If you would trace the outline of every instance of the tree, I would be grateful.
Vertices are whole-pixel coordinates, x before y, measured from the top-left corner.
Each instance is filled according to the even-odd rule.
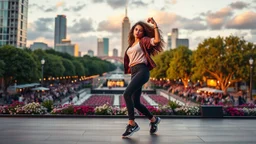
[[[155,62],[157,67],[153,69],[150,73],[151,77],[159,78],[163,78],[167,77],[166,72],[169,67],[170,60],[172,59],[173,55],[173,51],[172,49],[168,51],[166,51],[160,54],[155,56],[156,57],[153,57],[154,62]]]
[[[0,60],[0,78],[3,76],[5,64],[3,60]]]
[[[248,78],[249,70],[248,60],[251,56],[255,58],[255,45],[249,43],[242,39],[236,36],[231,36],[224,38],[220,36],[216,38],[210,38],[205,40],[198,45],[198,49],[194,52],[193,57],[193,61],[195,65],[194,72],[196,76],[201,74],[208,75],[215,78],[219,83],[219,87],[227,94],[227,88],[232,84]]]
[[[15,47],[6,45],[1,48],[0,49],[0,56],[2,60],[3,60],[5,64],[4,67],[4,72],[3,74],[5,86],[4,89],[5,93],[7,89],[16,79],[19,83],[33,82],[35,79],[35,73],[38,73],[37,65],[32,56],[23,50]]]
[[[44,77],[57,77],[64,76],[65,67],[63,66],[62,57],[56,56],[58,55],[50,54],[49,54],[44,51],[40,49],[38,49],[32,52],[37,56],[37,58],[40,63],[39,65],[41,66],[41,60],[44,59],[45,59],[44,70]],[[41,67],[40,69],[40,73],[42,71]]]
[[[76,74],[74,75],[80,76],[84,76],[85,74],[85,69],[82,63],[77,60],[74,60],[72,61],[74,66],[75,66],[75,70]]]
[[[189,86],[188,85],[189,80],[192,74],[191,69],[192,69],[192,65],[191,60],[192,52],[188,47],[182,46],[174,50],[173,54],[173,58],[171,60],[169,64],[169,67],[167,71],[167,77],[171,79],[175,79],[180,78],[182,81],[185,87]]]
[[[71,61],[67,59],[63,58],[61,59],[63,64],[63,65],[65,69],[64,73],[62,74],[65,76],[75,76],[76,72],[75,71],[75,67],[72,62],[73,61]]]
[[[53,49],[48,49],[44,51],[48,54],[51,54],[62,57],[63,58],[65,58],[69,60],[73,60],[74,58],[74,56],[70,55],[71,54],[56,51]]]
[[[64,67],[61,59],[62,59],[61,57],[51,54],[47,54],[44,59],[45,59],[44,69],[44,73],[45,77],[55,77],[64,76],[65,67]]]

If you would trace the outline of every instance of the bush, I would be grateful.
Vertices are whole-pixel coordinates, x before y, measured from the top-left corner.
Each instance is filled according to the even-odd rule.
[[[8,106],[7,107],[8,112],[7,110],[6,113],[8,114],[13,114],[22,113],[22,108],[24,105],[24,103],[23,102],[15,101],[13,103]]]
[[[30,103],[22,107],[22,111],[23,110],[25,114],[45,114],[47,110],[46,108],[42,106],[38,103],[32,102],[34,103]]]
[[[172,110],[176,110],[174,109],[179,108],[181,107],[178,103],[173,101],[169,101],[169,104],[168,104]]]
[[[126,107],[122,107],[120,108],[116,107],[112,109],[114,115],[128,115],[128,112]]]
[[[244,116],[244,112],[240,109],[239,109],[232,107],[227,107],[225,108],[224,109],[224,115],[231,116]]]
[[[74,106],[74,114],[81,115],[93,115],[94,113],[94,108],[89,106]]]
[[[113,115],[113,110],[112,106],[107,105],[109,104],[104,104],[103,106],[99,106],[94,109],[95,110],[95,114],[98,115]]]
[[[177,108],[174,110],[174,111],[176,115],[185,115],[196,116],[200,115],[200,108],[195,106],[191,107],[184,106]]]
[[[74,106],[72,105],[70,105],[66,107],[61,110],[61,114],[74,114]]]
[[[47,100],[43,102],[42,105],[43,107],[47,108],[47,112],[51,112],[53,109],[53,101],[49,100]]]

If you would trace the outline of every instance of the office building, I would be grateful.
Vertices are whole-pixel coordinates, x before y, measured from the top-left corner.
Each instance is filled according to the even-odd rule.
[[[185,46],[189,48],[189,40],[187,39],[176,39],[176,41],[177,47],[181,46]]]
[[[97,42],[97,46],[98,56],[108,56],[109,48],[109,39],[107,38],[98,38]]]
[[[79,55],[79,49],[78,44],[72,44],[70,40],[66,40],[64,38],[60,44],[56,44],[55,48],[55,52],[56,51],[64,53],[67,53],[71,55],[72,56],[78,57]]]
[[[62,39],[66,39],[67,31],[66,33],[67,25],[67,20],[65,15],[57,15],[57,17],[55,19],[55,25],[54,40],[54,46],[55,48],[56,44],[60,44],[62,41]]]
[[[178,30],[179,29],[175,28],[173,30],[172,28],[172,33],[168,33],[167,40],[167,50],[178,48],[180,46],[185,46],[189,48],[189,39],[180,39],[178,36]]]
[[[18,48],[22,48],[26,47],[27,37],[27,28],[28,4],[28,0],[1,0],[0,3],[0,46],[6,45],[10,45],[14,46]]]
[[[94,51],[92,50],[88,50],[87,56],[88,55],[92,57],[94,56]]]
[[[33,51],[39,49],[45,50],[50,49],[52,48],[48,47],[49,46],[45,43],[41,42],[34,42],[30,47],[31,50]]]
[[[114,48],[113,51],[113,55],[114,57],[118,57],[118,49]]]

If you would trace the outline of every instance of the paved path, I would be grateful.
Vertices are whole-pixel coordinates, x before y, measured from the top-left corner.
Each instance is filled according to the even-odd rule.
[[[150,135],[149,132],[148,120],[143,118],[135,119],[140,126],[142,128],[129,139],[122,139],[121,135],[124,131],[127,122],[127,118],[0,118],[0,144],[256,144],[256,120],[226,119],[163,119],[159,126],[159,130],[156,135]]]

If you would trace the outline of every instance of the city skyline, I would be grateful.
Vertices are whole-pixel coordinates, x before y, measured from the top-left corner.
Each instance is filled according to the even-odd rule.
[[[139,20],[145,21],[149,17],[153,16],[161,29],[166,43],[167,41],[167,37],[173,28],[179,28],[179,38],[188,38],[190,42],[190,47],[192,50],[196,48],[198,43],[209,37],[235,35],[241,37],[250,42],[256,43],[256,0],[242,0],[238,1],[232,0],[224,0],[226,1],[216,0],[213,4],[211,1],[195,0],[186,1],[184,0],[152,0],[148,1],[144,0],[132,0],[128,1],[110,0],[89,0],[84,2],[80,0],[73,0],[72,2],[67,0],[48,0],[44,1],[40,0],[29,1],[28,18],[28,35],[27,48],[34,42],[45,42],[52,48],[54,41],[54,18],[58,15],[67,15],[67,38],[72,40],[75,43],[79,44],[80,51],[86,52],[90,49],[97,53],[97,38],[102,37],[109,37],[109,50],[111,54],[113,50],[116,47],[120,56],[121,50],[121,35],[122,21],[125,15],[125,8],[127,4],[128,16],[132,25]]]

